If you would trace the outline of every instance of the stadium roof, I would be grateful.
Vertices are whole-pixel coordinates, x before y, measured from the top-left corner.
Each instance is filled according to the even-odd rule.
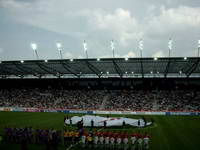
[[[170,58],[164,57],[162,58],[112,58],[90,59],[70,59],[48,60],[44,60],[8,61],[4,61],[0,62],[0,77],[3,78],[106,78],[110,77],[117,78],[115,77],[124,78],[160,78],[167,77],[165,78],[175,77],[179,78],[192,77],[200,77],[200,57],[191,57],[187,58],[179,57],[172,57]]]

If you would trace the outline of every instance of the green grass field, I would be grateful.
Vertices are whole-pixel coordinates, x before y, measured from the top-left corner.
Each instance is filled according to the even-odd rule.
[[[152,117],[155,121],[155,124],[149,127],[140,129],[136,128],[126,128],[122,130],[124,130],[133,132],[138,130],[142,133],[146,131],[150,133],[151,137],[150,148],[152,150],[200,150],[200,117],[196,116],[145,116],[147,119]],[[63,130],[63,119],[66,114],[60,113],[42,113],[20,112],[0,112],[0,133],[3,134],[3,130],[5,126],[18,127],[32,126],[34,128],[43,128],[41,129],[51,128]],[[0,145],[0,150],[8,149],[12,149],[19,150],[21,145],[15,144],[9,144],[2,142]],[[29,145],[29,149],[31,150],[35,149],[40,150],[45,149],[44,146],[38,145]],[[125,115],[120,115],[124,117],[136,118],[140,118],[143,116]],[[63,145],[60,145],[59,150],[67,149]],[[113,130],[120,130],[118,129],[110,129]],[[71,149],[77,149],[76,147]],[[114,116],[119,116],[119,115],[113,115]],[[74,113],[70,115],[75,115]]]

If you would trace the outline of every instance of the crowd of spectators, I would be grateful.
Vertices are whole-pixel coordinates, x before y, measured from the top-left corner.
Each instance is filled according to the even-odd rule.
[[[45,89],[33,88],[35,89],[29,88],[31,89],[20,89],[0,90],[0,108],[1,106],[12,107],[26,107],[41,108],[46,109],[50,108],[55,109],[59,108],[64,109],[98,109],[100,106],[105,95],[105,91],[81,90],[57,90],[49,88]]]
[[[48,88],[44,89],[36,88],[24,88],[20,89],[4,89],[0,90],[0,107],[24,107],[29,108],[52,109],[70,109],[93,110],[105,109],[107,110],[146,111],[164,111],[168,110],[175,111],[200,111],[200,90],[166,90],[114,90],[110,91],[106,90],[78,90],[56,89]]]

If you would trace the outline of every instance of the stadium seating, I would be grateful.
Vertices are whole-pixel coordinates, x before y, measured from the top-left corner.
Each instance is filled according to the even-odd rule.
[[[120,110],[143,111],[196,111],[200,111],[200,91],[192,90],[137,90],[110,90],[112,91],[104,90],[69,90],[63,89],[61,90],[49,88],[44,89],[38,88],[24,88],[20,89],[18,88],[16,89],[4,89],[0,90],[0,107],[30,107],[34,108],[55,109],[70,109],[93,110]]]

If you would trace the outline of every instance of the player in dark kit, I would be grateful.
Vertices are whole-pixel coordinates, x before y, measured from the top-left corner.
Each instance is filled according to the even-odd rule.
[[[95,127],[94,126],[94,122],[95,121],[91,120],[91,128]]]
[[[106,120],[105,122],[104,120],[104,128],[106,128],[107,124]]]

